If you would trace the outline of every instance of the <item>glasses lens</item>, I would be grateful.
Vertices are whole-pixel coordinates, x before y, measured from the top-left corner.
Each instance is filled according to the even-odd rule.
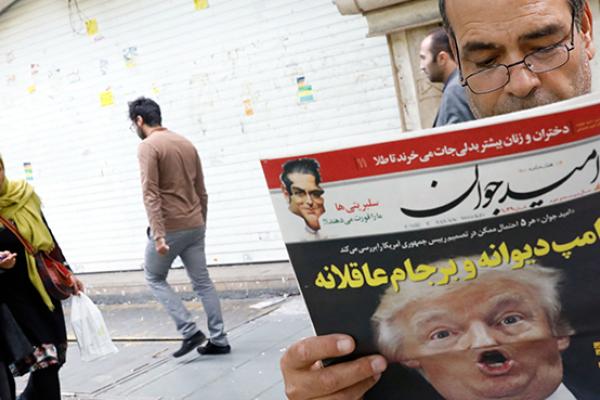
[[[477,94],[481,94],[494,91],[504,86],[509,80],[509,72],[507,67],[503,65],[498,65],[480,71],[473,74],[466,78],[467,85],[469,86],[470,90]]]
[[[539,50],[527,56],[524,60],[529,70],[535,73],[543,73],[560,67],[568,61],[569,57],[569,52],[565,44],[544,49]]]

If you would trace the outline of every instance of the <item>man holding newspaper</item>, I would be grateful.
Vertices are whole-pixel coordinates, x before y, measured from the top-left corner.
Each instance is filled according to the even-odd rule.
[[[467,86],[470,106],[475,116],[481,118],[535,107],[589,93],[591,89],[591,74],[590,61],[595,53],[592,35],[592,15],[588,1],[582,0],[439,0],[440,10],[459,68],[462,85]],[[359,399],[376,383],[387,366],[386,361],[382,356],[374,355],[324,368],[320,360],[351,354],[355,346],[352,338],[346,335],[337,334],[305,339],[291,346],[283,356],[281,363],[288,398],[292,400],[309,399]]]

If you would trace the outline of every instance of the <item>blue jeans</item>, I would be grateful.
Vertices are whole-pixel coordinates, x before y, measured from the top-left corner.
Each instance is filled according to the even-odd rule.
[[[180,297],[173,290],[166,280],[170,268],[175,258],[180,257],[192,284],[193,289],[201,300],[207,316],[210,341],[217,345],[228,345],[219,298],[206,267],[205,244],[205,226],[196,228],[171,232],[166,233],[165,239],[170,249],[166,255],[159,255],[155,249],[155,243],[150,235],[145,252],[145,277],[154,296],[165,308],[175,323],[178,330],[186,340],[199,331],[190,313],[183,303]]]

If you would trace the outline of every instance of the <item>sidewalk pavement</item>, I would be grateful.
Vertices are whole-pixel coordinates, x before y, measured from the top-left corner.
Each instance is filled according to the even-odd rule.
[[[179,347],[179,343],[161,341],[139,342],[116,342],[120,352],[92,362],[81,362],[76,344],[72,343],[69,348],[68,361],[61,371],[61,382],[63,399],[94,400],[190,400],[194,399],[213,400],[285,400],[284,388],[278,362],[287,346],[303,337],[314,334],[302,299],[298,296],[292,296],[279,303],[275,309],[255,319],[248,321],[228,332],[232,350],[231,354],[215,356],[203,356],[194,351],[181,358],[173,358],[170,353]],[[25,382],[21,381],[19,386],[23,387]]]
[[[163,306],[155,300],[146,283],[143,270],[138,271],[85,274],[80,276],[86,287],[86,293],[101,309],[113,338],[119,341],[181,340],[180,336]],[[212,267],[207,268],[219,295],[227,330],[231,330],[272,310],[288,296],[300,294],[291,265],[287,262]],[[170,271],[167,279],[173,288],[181,297],[200,328],[206,327],[206,320],[202,304],[193,291],[189,280],[183,268],[175,268]],[[68,300],[65,305],[68,328],[70,311]],[[69,329],[69,338],[74,338]]]
[[[68,361],[61,370],[61,384],[63,399],[94,400],[193,400],[277,400],[286,399],[278,363],[287,346],[303,337],[313,334],[310,319],[298,290],[291,266],[285,262],[253,265],[210,267],[209,272],[220,295],[226,327],[232,350],[231,354],[215,356],[203,356],[194,351],[183,357],[175,359],[171,355],[180,345],[181,338],[163,307],[154,300],[146,286],[142,271],[83,274],[80,277],[87,287],[87,293],[100,308],[119,353],[91,362],[81,362],[78,348],[70,329],[68,300],[64,304],[70,341]],[[184,270],[175,269],[170,272],[168,281],[180,292],[199,327],[206,332],[206,318],[201,303],[194,296]],[[27,377],[17,379],[17,389],[23,390]]]

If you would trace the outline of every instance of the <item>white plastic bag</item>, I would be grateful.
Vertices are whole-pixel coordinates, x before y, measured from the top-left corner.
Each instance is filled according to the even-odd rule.
[[[90,361],[119,351],[113,343],[100,311],[90,298],[82,292],[78,295],[71,296],[71,324],[76,337],[80,352],[82,361]]]

